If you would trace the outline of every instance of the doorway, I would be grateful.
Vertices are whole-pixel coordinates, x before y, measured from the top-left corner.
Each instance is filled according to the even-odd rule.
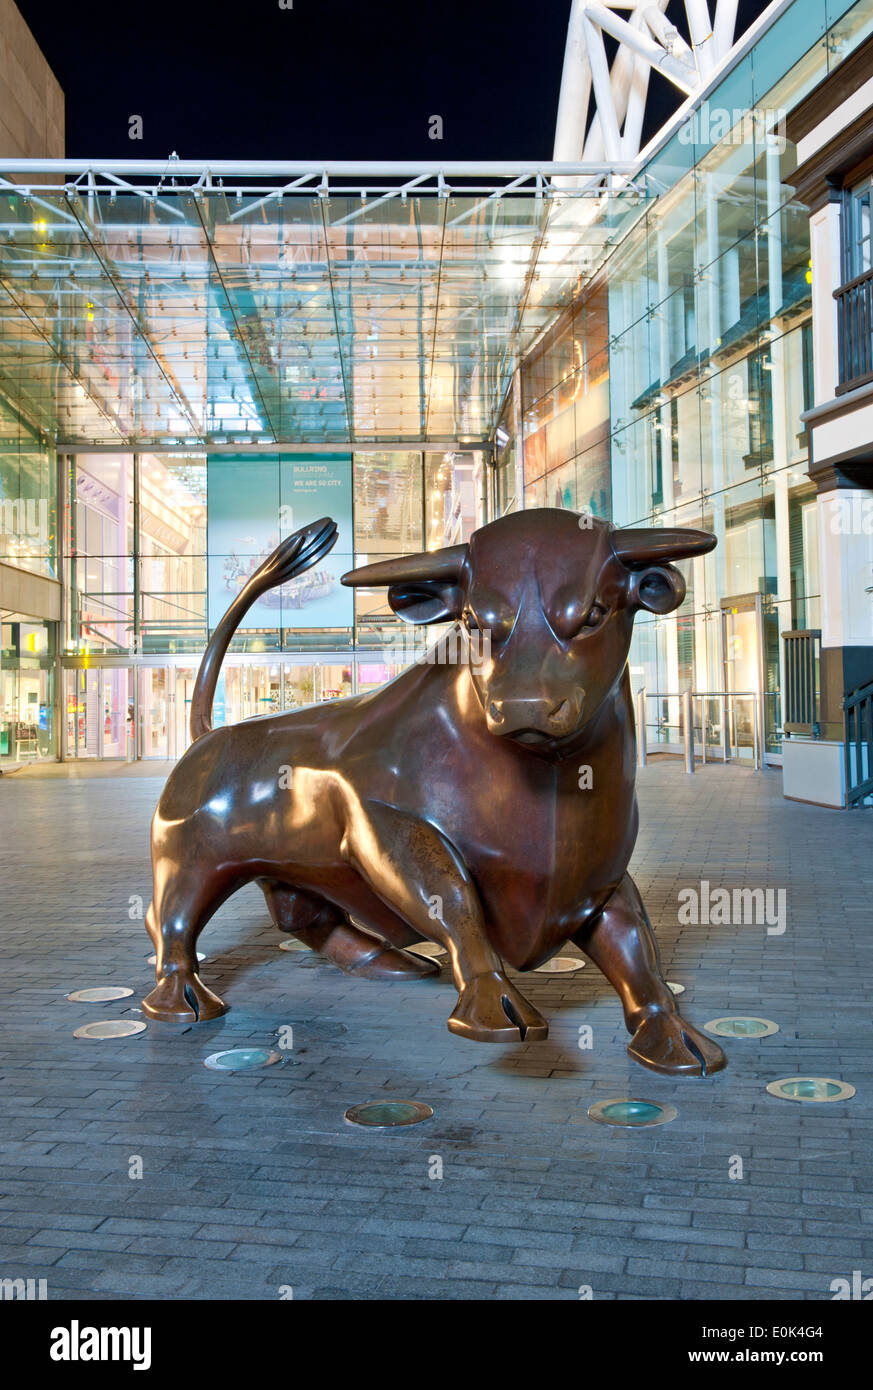
[[[722,599],[721,604],[722,636],[722,657],[726,706],[724,735],[726,747],[739,759],[759,758],[763,764],[765,753],[777,750],[779,745],[779,640],[777,615],[768,604],[765,596],[760,592]]]
[[[65,757],[69,759],[111,759],[126,760],[133,756],[134,685],[132,669],[127,666],[69,668],[64,671]]]

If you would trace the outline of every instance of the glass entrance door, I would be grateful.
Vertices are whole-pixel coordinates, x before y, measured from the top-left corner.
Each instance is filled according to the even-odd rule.
[[[726,696],[726,754],[728,749],[739,759],[753,758],[757,749],[760,755],[760,708],[763,692],[761,673],[762,631],[762,615],[761,596],[756,594],[722,601],[722,621],[724,684]]]
[[[282,706],[282,684],[281,669],[279,665],[229,664],[224,669],[225,691],[225,720],[226,724],[234,724],[257,715],[278,713]]]
[[[66,747],[66,757],[79,759],[99,758],[101,741],[100,724],[100,670],[93,669],[68,669],[65,673]]]
[[[133,754],[130,745],[133,735],[134,696],[133,691],[133,668],[104,668],[100,673],[100,701],[102,744],[101,756],[106,759],[127,759]]]
[[[138,669],[139,740],[138,757],[145,759],[169,759],[170,712],[168,670],[163,667],[142,667]]]

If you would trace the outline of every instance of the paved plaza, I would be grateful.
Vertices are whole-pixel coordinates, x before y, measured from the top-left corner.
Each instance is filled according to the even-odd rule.
[[[148,826],[162,781],[150,775],[50,776],[37,767],[0,779],[0,939],[3,997],[0,1067],[0,1277],[45,1278],[49,1299],[122,1297],[294,1299],[579,1299],[831,1299],[834,1279],[873,1276],[873,1059],[870,997],[873,960],[873,817],[784,802],[779,773],[710,765],[688,778],[677,761],[657,759],[639,774],[641,831],[632,867],[660,939],[666,977],[686,986],[682,1007],[696,1025],[728,1012],[764,1016],[780,1026],[772,1037],[725,1041],[730,1067],[709,1079],[669,1079],[630,1062],[619,1002],[592,964],[575,974],[525,976],[522,990],[551,1021],[550,1041],[509,1048],[468,1043],[445,1030],[456,997],[449,976],[394,985],[350,978],[306,951],[281,951],[259,890],[249,887],[226,904],[201,937],[204,980],[233,1006],[218,1022],[190,1027],[151,1023],[138,1037],[97,1041],[75,1039],[73,1030],[95,1018],[133,1018],[151,983],[150,946],[137,911],[150,897]],[[758,925],[679,924],[678,894],[705,881],[716,887],[787,889],[784,933]],[[591,1102],[625,1095],[675,1103],[679,1117],[662,1127],[628,1130],[594,1124],[585,1115]],[[419,1127],[367,1132],[343,1121],[348,1105],[382,1096],[427,1101],[436,1115]],[[202,1059],[219,1048],[273,1044],[290,1023],[294,1045],[281,1065],[237,1076],[206,1070]],[[858,1088],[854,1099],[829,1104],[790,1103],[767,1095],[765,1083],[797,1072],[843,1079]],[[119,1004],[75,1004],[66,993],[99,985],[129,985],[136,993]],[[593,1046],[578,1046],[586,1024]]]

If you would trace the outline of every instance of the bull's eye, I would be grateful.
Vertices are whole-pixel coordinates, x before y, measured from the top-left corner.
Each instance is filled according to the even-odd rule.
[[[588,611],[584,619],[582,626],[589,629],[599,626],[606,614],[606,609],[598,603],[594,603]]]

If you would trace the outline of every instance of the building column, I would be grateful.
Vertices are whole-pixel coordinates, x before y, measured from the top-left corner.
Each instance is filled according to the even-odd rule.
[[[821,661],[821,730],[823,738],[840,739],[844,738],[843,697],[848,692],[873,681],[873,491],[850,485],[831,469],[832,476],[821,480],[817,503],[821,577],[822,640]]]

